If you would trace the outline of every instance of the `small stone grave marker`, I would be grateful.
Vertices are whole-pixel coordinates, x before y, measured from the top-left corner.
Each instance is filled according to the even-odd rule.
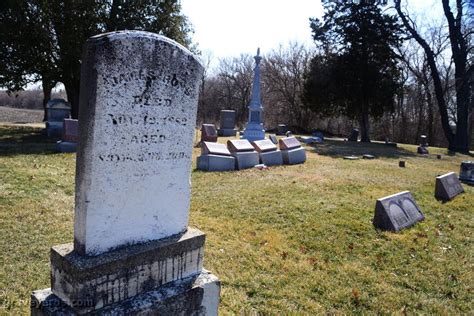
[[[413,197],[409,191],[405,191],[393,195],[378,199],[376,203],[373,221],[373,225],[381,230],[396,231],[409,227],[420,221],[424,220],[424,216]]]
[[[217,142],[217,139],[218,137],[216,128],[214,124],[202,124],[201,133],[201,142],[205,142],[203,141],[210,142]]]
[[[361,157],[364,159],[367,159],[372,160],[370,159],[375,159],[375,156],[374,156],[370,154],[365,154]]]
[[[294,137],[284,137],[286,138],[281,138],[279,141],[279,146],[281,150],[288,150],[301,147],[301,143]]]
[[[276,145],[278,142],[278,140],[276,136],[277,135],[271,134],[270,133],[269,138],[272,142],[273,143]]]
[[[265,140],[261,140],[253,141],[252,144],[253,146],[257,152],[263,152],[274,151],[278,149],[274,143],[267,139],[263,139]]]
[[[399,167],[404,168],[406,167],[406,165],[405,161],[399,161]]]
[[[474,185],[474,161],[462,161],[461,163],[459,180],[468,184],[473,185]]]
[[[448,201],[452,199],[459,194],[464,192],[462,185],[457,176],[455,172],[451,172],[446,174],[436,177],[435,188],[435,196],[436,198],[444,201]]]
[[[204,155],[208,154],[217,155],[230,156],[231,154],[228,149],[224,144],[211,142],[203,142],[201,146],[203,156]]]
[[[350,156],[344,156],[343,158],[346,160],[357,160],[361,159],[357,156],[352,155]]]
[[[72,142],[77,142],[79,141],[78,128],[78,120],[76,119],[64,119],[64,127],[62,140]]]
[[[255,149],[249,141],[245,139],[240,139],[242,140],[230,140],[227,142],[227,146],[229,150],[231,153],[236,152],[245,152],[254,151]]]

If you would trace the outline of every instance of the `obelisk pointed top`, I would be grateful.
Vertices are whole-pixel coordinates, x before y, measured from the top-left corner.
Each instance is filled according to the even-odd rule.
[[[256,57],[255,55],[254,58],[256,62],[257,66],[260,62],[260,61],[262,58],[260,55],[260,48],[258,48],[257,51]]]
[[[257,56],[260,56],[260,48],[258,48],[257,51]]]

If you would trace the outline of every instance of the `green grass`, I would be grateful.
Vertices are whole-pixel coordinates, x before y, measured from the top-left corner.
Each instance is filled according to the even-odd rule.
[[[190,225],[207,233],[205,266],[222,280],[220,311],[222,315],[255,313],[274,314],[303,313],[369,314],[380,313],[470,314],[473,310],[473,243],[474,187],[464,185],[465,193],[446,203],[439,202],[433,197],[435,176],[451,171],[459,172],[460,162],[471,157],[461,155],[447,156],[445,149],[430,148],[431,154],[442,153],[443,158],[417,156],[415,146],[407,145],[391,148],[377,143],[368,145],[334,141],[308,148],[308,161],[302,165],[276,167],[265,170],[249,170],[220,173],[207,173],[193,170]],[[47,142],[35,128],[0,127],[0,263],[0,314],[25,314],[29,312],[29,297],[32,290],[49,287],[49,250],[52,245],[70,242],[73,238],[73,218],[75,155],[53,153],[53,142]],[[371,224],[376,199],[405,190],[411,191],[426,216],[425,221],[398,234],[376,231]],[[376,160],[347,161],[342,159],[342,155],[371,153],[377,156]],[[398,168],[398,160],[407,161],[407,168]]]

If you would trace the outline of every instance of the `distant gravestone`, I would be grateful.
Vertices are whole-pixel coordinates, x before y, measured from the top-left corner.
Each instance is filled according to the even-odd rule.
[[[404,161],[399,161],[399,167],[404,168],[406,167],[406,162]]]
[[[56,147],[57,151],[62,152],[76,152],[77,148],[77,144],[79,140],[78,125],[78,120],[74,119],[64,119],[62,140],[57,142]]]
[[[251,143],[257,152],[262,152],[275,151],[277,150],[277,146],[267,139],[262,140],[254,141]]]
[[[66,101],[62,99],[52,99],[47,102],[46,109],[47,115],[46,128],[46,132],[48,136],[58,136],[62,135],[63,131],[63,123],[64,119],[69,118],[71,113],[71,108],[70,104]]]
[[[280,150],[288,150],[301,147],[301,143],[294,137],[284,137],[286,138],[282,138],[279,140],[279,144]]]
[[[275,166],[283,164],[283,159],[282,152],[278,150],[276,145],[268,139],[263,139],[265,140],[260,140],[252,142],[252,144],[257,152],[259,153],[260,161],[263,164],[267,166]]]
[[[360,157],[352,155],[348,156],[344,156],[343,158],[346,160],[359,160],[360,158]]]
[[[249,141],[244,139],[240,139],[242,140],[230,140],[227,142],[227,146],[229,150],[231,153],[236,152],[243,152],[254,151],[255,149]]]
[[[239,140],[230,140],[227,142],[227,146],[232,155],[236,159],[235,166],[237,170],[245,169],[254,167],[255,165],[259,164],[259,154],[255,150],[251,143],[245,139]]]
[[[348,141],[358,142],[359,130],[355,128],[353,129],[352,129],[351,133],[348,138]]]
[[[269,138],[275,145],[278,144],[278,140],[276,136],[277,135],[271,134],[270,133]]]
[[[201,142],[205,142],[203,141],[210,142],[217,142],[217,139],[218,137],[216,128],[214,124],[202,124],[201,133]]]
[[[376,157],[374,155],[368,154],[363,154],[362,158],[365,159],[372,160],[370,159],[375,159]]]
[[[406,191],[379,199],[376,202],[373,224],[377,229],[392,231],[399,231],[402,229],[407,228],[420,221],[424,220],[424,216],[415,201],[413,197],[409,191]]]
[[[203,142],[201,146],[202,152],[202,154],[210,154],[219,155],[230,156],[231,154],[227,147],[223,144],[211,142]]]
[[[461,162],[459,180],[465,183],[472,185],[474,185],[474,161],[463,161]]]
[[[452,199],[459,194],[465,192],[455,172],[451,172],[446,174],[436,177],[435,188],[435,196],[436,198],[444,201],[448,201]]]
[[[235,158],[231,156],[231,154],[226,146],[223,144],[211,142],[201,142],[201,155],[197,159],[197,169],[204,171],[229,171],[234,170],[235,166]]]
[[[423,155],[428,155],[429,153],[429,149],[428,151],[427,147],[419,146],[417,148],[417,153]]]
[[[287,137],[279,140],[279,145],[282,155],[284,164],[291,164],[289,165],[305,163],[306,159],[306,150],[301,147],[301,143],[294,137]]]
[[[81,68],[81,92],[79,104],[79,128],[80,142],[76,162],[76,188],[74,230],[74,243],[56,246],[51,249],[51,289],[32,292],[32,315],[65,315],[88,314],[98,315],[217,314],[220,287],[218,279],[202,268],[205,234],[188,226],[191,191],[190,182],[194,132],[200,84],[204,68],[193,54],[176,42],[153,33],[137,31],[120,31],[93,36],[85,42]]]
[[[425,135],[421,135],[420,138],[420,146],[423,147],[428,147],[428,145],[427,136]]]
[[[283,124],[279,124],[277,128],[277,133],[275,134],[280,135],[285,135],[287,133],[288,129],[287,125]]]
[[[222,110],[220,113],[220,124],[218,132],[219,137],[220,136],[235,136],[237,131],[235,128],[236,114],[237,113],[233,110]]]

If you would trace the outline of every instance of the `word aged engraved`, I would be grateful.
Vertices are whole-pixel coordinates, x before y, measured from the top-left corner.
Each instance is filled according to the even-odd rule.
[[[161,143],[165,142],[166,138],[165,135],[149,135],[143,134],[145,135],[138,135],[140,136],[134,135],[132,137],[130,143],[150,143],[148,144],[157,143]]]

